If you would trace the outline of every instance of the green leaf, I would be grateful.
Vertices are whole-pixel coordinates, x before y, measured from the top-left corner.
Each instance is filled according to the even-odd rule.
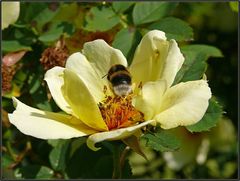
[[[25,2],[21,4],[21,10],[23,11],[20,11],[20,17],[19,17],[20,19],[25,21],[28,22],[37,17],[42,11],[48,7],[48,4],[46,3],[41,2],[39,3],[27,3]]]
[[[111,155],[105,155],[107,156],[103,156],[98,160],[97,161],[93,168],[93,173],[94,171],[95,178],[101,179],[102,178],[112,178],[113,170],[113,159]],[[129,161],[127,159],[124,161],[124,165],[120,165],[123,167],[121,171],[121,178],[125,179],[130,178],[131,178],[132,174],[130,164],[129,166]]]
[[[195,44],[197,45],[187,45],[182,47],[181,50],[185,51],[189,51],[199,53],[205,54],[208,57],[206,58],[213,57],[223,57],[223,55],[219,49],[213,46],[207,45]]]
[[[5,52],[13,52],[23,50],[31,51],[32,49],[31,47],[26,45],[22,44],[19,42],[15,40],[11,40],[7,41],[8,40],[3,40],[2,43],[2,51]]]
[[[8,154],[4,153],[6,152],[1,152],[3,153],[1,159],[1,164],[2,162],[1,169],[1,174],[2,172],[1,178],[10,179],[16,179],[14,175],[14,169],[11,167],[17,163],[15,162],[14,162],[13,158]]]
[[[62,141],[59,139],[50,139],[46,141],[48,142],[47,143],[53,147],[55,147]]]
[[[28,46],[33,44],[36,43],[37,37],[33,30],[27,26],[24,28],[15,28],[10,36],[8,35],[4,35],[2,36],[6,38],[6,40],[18,40],[21,44],[28,45]]]
[[[53,170],[50,169],[50,168],[43,166],[41,166],[35,178],[39,179],[48,178],[52,178],[54,173]]]
[[[150,147],[155,150],[158,151],[164,152],[167,151],[173,151],[179,148],[180,146],[180,141],[175,137],[171,134],[170,134],[165,131],[159,131],[161,132],[153,133],[154,134],[148,133],[146,134],[141,138],[146,139],[146,146]]]
[[[32,3],[21,3],[21,8],[19,20],[21,20],[18,22],[24,22],[31,25],[32,26],[38,30],[38,32],[40,32],[44,31],[45,25],[47,25],[48,22],[52,21],[55,16],[59,11],[58,5],[56,3],[54,8],[52,3],[38,2],[34,2]]]
[[[196,54],[193,52],[184,52],[185,59],[184,63],[179,71],[176,76],[173,85],[174,85],[180,82],[184,82],[193,80],[197,80],[201,78],[206,70],[207,66],[207,63],[204,61],[208,58],[203,54]]]
[[[72,22],[77,15],[78,15],[79,11],[78,7],[77,2],[74,2],[70,3],[65,3],[60,5],[59,10],[55,17],[54,16],[53,21],[70,21]]]
[[[34,21],[35,21],[37,26],[38,30],[42,31],[44,25],[52,20],[57,13],[58,13],[59,9],[58,7],[56,10],[52,10],[48,7],[44,9],[38,14],[36,14],[38,15],[31,20]]]
[[[129,65],[130,65],[134,56],[135,51],[140,42],[142,38],[142,34],[136,29],[131,29],[123,28],[117,33],[112,44],[113,47],[118,49],[121,50],[121,51],[127,59]]]
[[[76,29],[82,28],[83,18],[84,20],[85,13],[82,12],[81,6],[80,5],[79,7],[77,2],[74,2],[70,3],[65,3],[60,5],[58,13],[54,17],[51,21],[53,22],[56,21],[67,22],[73,25]]]
[[[49,111],[53,111],[53,109],[47,97],[47,93],[46,90],[45,90],[41,87],[39,87],[39,88],[35,93],[31,94],[32,98],[32,104],[33,106],[38,108],[42,110]]]
[[[134,39],[134,35],[135,31],[132,31],[126,28],[124,28],[120,30],[116,35],[114,40],[112,44],[113,47],[118,49],[121,50],[125,57],[127,57],[131,49]]]
[[[75,30],[73,26],[73,25],[70,24],[65,22],[56,22],[58,23],[54,23],[50,29],[50,30],[43,34],[39,37],[39,40],[45,42],[51,42],[55,41],[60,38],[61,35],[65,33],[68,35],[74,34],[73,33]]]
[[[60,141],[59,141],[57,145],[53,148],[49,155],[49,158],[52,168],[57,171],[63,170],[62,171],[65,169],[67,159],[66,159],[68,151],[69,145],[69,140],[62,140]]]
[[[130,65],[132,61],[138,45],[139,45],[140,42],[142,38],[142,35],[140,31],[136,29],[134,35],[132,46],[127,56],[128,65]]]
[[[32,179],[49,179],[53,177],[54,171],[49,168],[44,166],[36,165],[26,165],[28,166],[24,166],[20,168],[18,173],[15,175],[19,175],[17,176],[21,178]]]
[[[42,85],[41,86],[42,82],[43,76],[38,70],[35,70],[37,71],[32,74],[30,74],[27,82],[29,87],[29,92],[30,94],[34,94]]]
[[[181,48],[181,52],[182,52],[185,58],[185,60],[183,64],[181,69],[178,72],[175,78],[173,85],[174,85],[180,82],[184,82],[193,80],[197,80],[201,78],[206,70],[207,66],[206,60],[210,57],[222,57],[222,54],[220,50],[215,47],[206,45],[186,45]]]
[[[84,27],[85,30],[96,32],[94,31],[106,31],[112,28],[120,22],[120,20],[118,16],[116,15],[112,9],[105,7],[100,8],[96,7],[94,7],[87,13],[86,18],[86,24]]]
[[[80,148],[86,141],[87,138],[85,137],[82,137],[78,138],[72,140],[74,141],[72,141],[69,149],[70,149],[69,153],[70,157],[72,157],[76,150]]]
[[[134,3],[135,2],[113,2],[112,5],[115,11],[118,12],[123,12],[130,8]]]
[[[101,161],[102,163],[101,158],[109,163],[109,159],[104,156],[109,156],[110,152],[106,147],[102,147],[102,149],[96,152],[89,149],[86,145],[87,144],[84,144],[77,148],[77,149],[73,154],[68,160],[66,167],[66,171],[67,177],[72,178],[70,179],[82,178],[80,179],[89,178],[101,178],[112,175],[112,163],[110,169],[108,164],[105,166],[104,164],[98,163],[96,162]],[[100,170],[99,172],[99,166],[95,167],[97,165],[101,165],[100,167],[105,170],[101,172]],[[94,172],[93,168],[94,169],[96,170]]]
[[[31,22],[31,20],[38,16],[46,7],[47,9],[48,3],[42,2],[32,3],[22,2],[21,4],[19,20],[29,23]]]
[[[152,29],[157,29],[165,32],[168,39],[174,39],[178,41],[188,40],[192,40],[193,38],[193,29],[184,21],[183,21],[180,19],[172,17],[168,17],[166,18],[160,20],[160,21],[153,24],[149,26],[149,29],[154,30]]]
[[[236,12],[238,12],[239,2],[235,1],[237,2],[229,2],[229,4],[232,10]]]
[[[193,125],[188,126],[186,127],[189,131],[194,132],[209,131],[212,127],[216,126],[217,123],[221,117],[223,112],[221,107],[212,97],[209,102],[209,105],[207,110],[203,118],[197,123]]]
[[[93,170],[95,177],[100,179],[103,178],[111,178],[113,170],[113,160],[111,155],[105,155],[107,156],[103,156],[97,160],[95,166],[94,164]]]
[[[64,30],[60,27],[57,28],[52,30],[51,30],[46,33],[42,34],[39,38],[40,41],[45,42],[49,42],[56,41],[61,35],[63,31]]]
[[[158,20],[167,15],[171,13],[172,10],[176,7],[178,3],[168,2],[137,2],[133,10],[133,21],[135,25],[139,25],[141,24],[153,22]]]
[[[3,154],[2,157],[1,164],[2,162],[2,167],[8,168],[6,167],[8,167],[12,164],[14,164],[14,161],[12,157],[8,154]]]

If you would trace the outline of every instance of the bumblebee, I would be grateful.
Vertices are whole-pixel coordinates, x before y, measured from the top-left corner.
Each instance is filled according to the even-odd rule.
[[[121,96],[125,96],[132,92],[132,88],[131,87],[132,83],[131,76],[129,72],[126,67],[120,64],[114,64],[109,70],[107,76],[108,81],[111,83],[113,91],[116,95]]]

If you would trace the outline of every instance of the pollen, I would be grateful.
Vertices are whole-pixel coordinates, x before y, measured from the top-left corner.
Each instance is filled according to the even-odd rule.
[[[133,107],[132,104],[132,94],[130,94],[124,97],[122,96],[106,96],[105,100],[99,104],[99,107],[103,118],[108,127],[109,130],[112,130],[127,127],[138,124],[140,122],[144,121],[144,115]]]

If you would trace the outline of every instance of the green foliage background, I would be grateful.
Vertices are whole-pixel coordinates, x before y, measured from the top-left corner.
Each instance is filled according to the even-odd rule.
[[[35,178],[39,179],[54,178],[111,178],[113,170],[113,159],[112,152],[114,144],[103,142],[101,151],[95,152],[89,150],[85,144],[85,138],[66,140],[42,140],[24,135],[9,123],[6,113],[14,110],[10,97],[17,94],[20,100],[27,104],[40,109],[52,111],[60,111],[52,99],[48,99],[48,90],[43,78],[45,71],[40,61],[41,55],[46,48],[53,46],[60,37],[64,38],[70,53],[80,51],[85,42],[100,38],[104,40],[114,47],[120,49],[127,58],[130,64],[136,47],[145,33],[153,29],[165,31],[168,39],[176,39],[186,59],[183,67],[178,73],[174,83],[200,79],[205,72],[214,97],[211,102],[206,115],[198,124],[181,129],[172,130],[172,134],[178,135],[177,131],[186,134],[187,142],[182,141],[187,151],[198,149],[203,139],[210,140],[210,148],[205,162],[201,164],[196,162],[197,151],[190,153],[182,151],[180,157],[186,158],[180,170],[173,169],[168,165],[163,152],[175,150],[180,142],[162,132],[155,135],[146,134],[142,142],[147,141],[147,145],[155,150],[144,149],[149,161],[145,160],[135,153],[130,153],[123,169],[122,178],[237,178],[237,140],[236,136],[237,128],[237,48],[238,30],[236,4],[224,2],[200,2],[196,3],[158,2],[95,2],[90,3],[74,2],[54,2],[50,3],[42,2],[22,2],[18,21],[13,25],[2,31],[2,52],[3,56],[8,53],[23,50],[28,51],[17,64],[21,67],[17,71],[12,80],[12,90],[2,95],[2,159],[1,163],[2,178]],[[225,113],[221,118],[222,109]],[[229,132],[224,130],[229,126]],[[155,138],[159,138],[155,144]]]

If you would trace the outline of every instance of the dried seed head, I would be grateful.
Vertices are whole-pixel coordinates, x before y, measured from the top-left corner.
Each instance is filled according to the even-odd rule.
[[[42,58],[41,56],[40,61],[43,66],[44,70],[48,70],[56,66],[59,66],[64,67],[67,59],[69,57],[69,53],[68,48],[67,48],[63,39],[62,37],[61,39],[57,41],[54,47],[50,47],[44,50],[43,54],[42,52]]]
[[[110,45],[112,44],[114,36],[117,33],[113,30],[112,30],[104,32],[90,32],[82,30],[79,30],[75,32],[74,35],[69,38],[66,38],[66,43],[69,48],[71,52],[75,52],[83,48],[83,45],[87,42],[92,41],[98,39],[102,39]]]
[[[14,75],[16,71],[14,64],[13,66],[6,66],[6,65],[2,63],[1,67],[2,73],[2,90],[3,92],[7,92],[11,91],[12,86],[11,82],[12,84],[12,80]]]

